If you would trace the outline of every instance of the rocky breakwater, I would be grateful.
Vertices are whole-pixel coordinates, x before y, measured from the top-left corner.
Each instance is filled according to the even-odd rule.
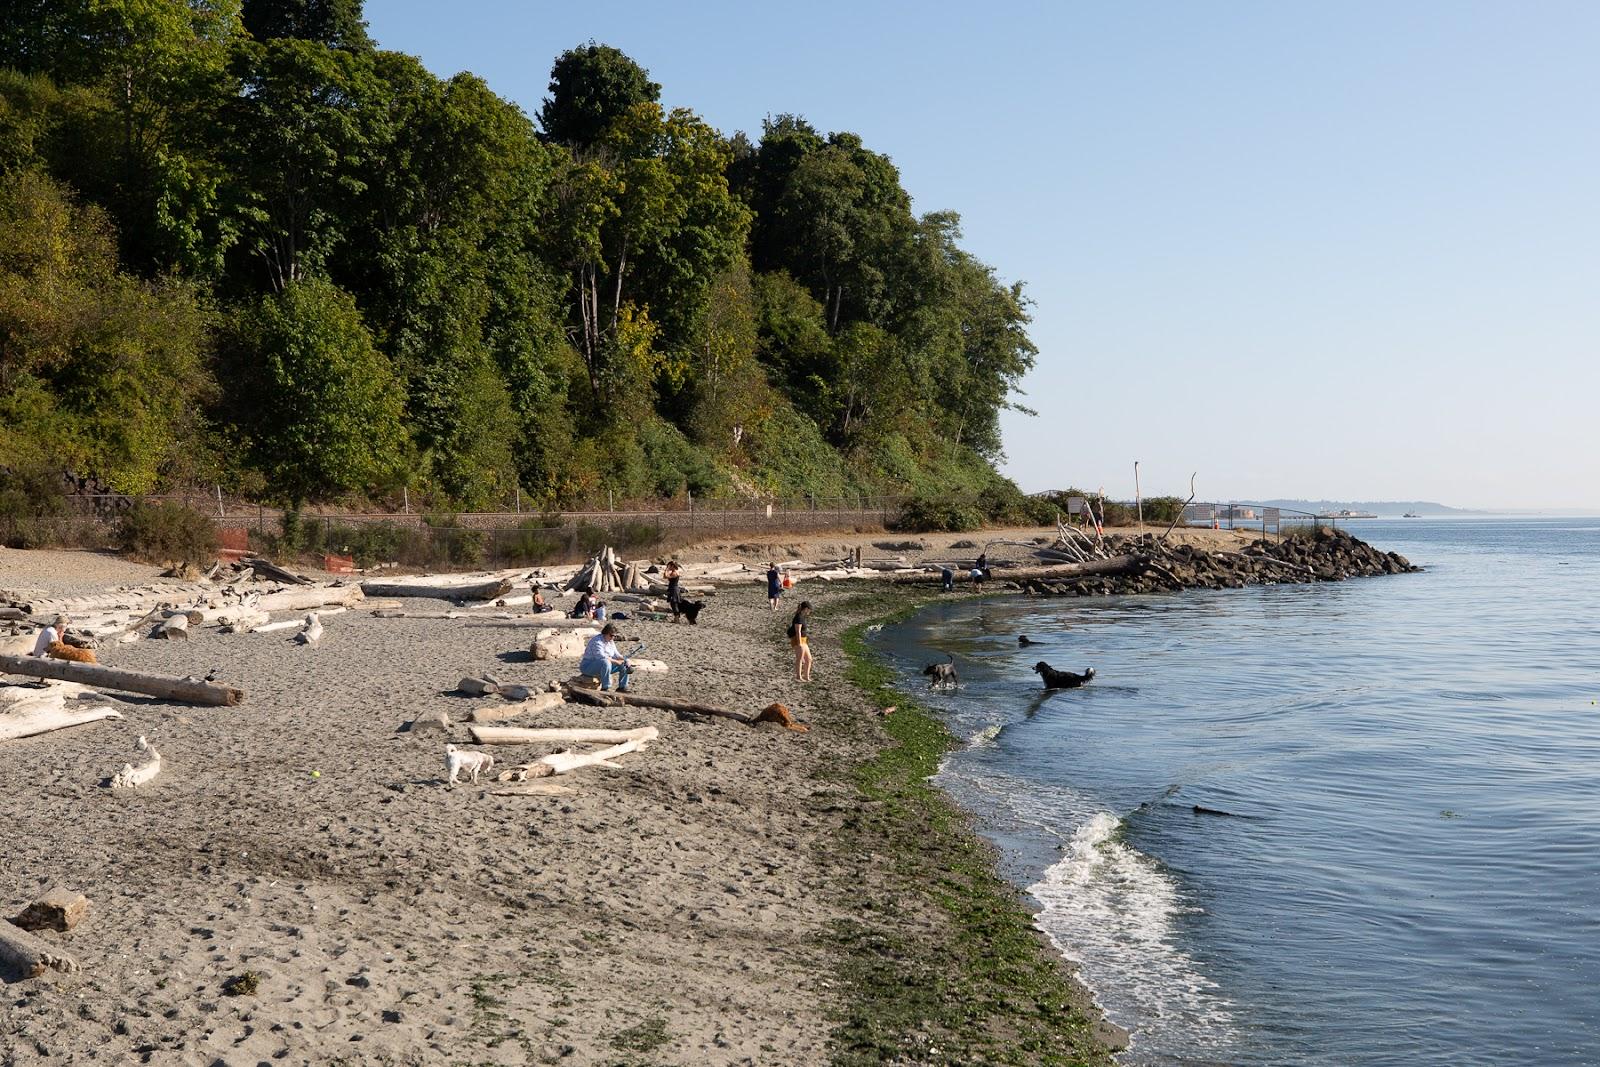
[[[1165,592],[1196,588],[1214,589],[1239,588],[1252,584],[1307,583],[1420,571],[1400,554],[1380,550],[1343,531],[1326,528],[1311,533],[1253,542],[1240,551],[1212,551],[1189,545],[1170,546],[1155,535],[1108,539],[1108,551],[1128,559],[1126,567],[1118,572],[1066,577],[1030,578],[1006,584],[1036,596],[1074,596]]]

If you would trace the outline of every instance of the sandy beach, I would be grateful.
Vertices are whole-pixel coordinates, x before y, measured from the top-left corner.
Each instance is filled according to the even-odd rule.
[[[846,627],[902,603],[849,582],[796,588],[816,604],[816,683],[794,681],[783,632],[789,613],[769,611],[759,585],[720,589],[696,626],[640,621],[621,626],[672,669],[639,677],[639,689],[752,712],[780,700],[813,727],[808,733],[728,722],[678,722],[666,711],[564,705],[510,722],[530,726],[660,727],[660,739],[611,770],[591,767],[559,780],[571,791],[549,796],[499,796],[493,783],[445,788],[444,736],[398,732],[404,722],[441,710],[458,723],[481,701],[452,694],[459,678],[487,673],[536,687],[574,674],[573,661],[534,662],[527,653],[532,627],[488,621],[377,618],[360,609],[328,618],[321,647],[297,647],[285,633],[225,635],[208,626],[186,641],[103,646],[103,664],[175,675],[215,675],[248,693],[242,707],[204,709],[135,698],[115,701],[125,718],[0,744],[1,908],[8,916],[54,885],[87,894],[90,916],[72,932],[50,936],[81,963],[81,971],[8,984],[0,1011],[0,1058],[3,1062],[765,1064],[875,1061],[851,954],[884,952],[841,937],[848,930],[950,956],[983,954],[981,944],[948,951],[962,925],[907,880],[905,829],[928,813],[866,796],[852,770],[894,746],[872,701],[848,678],[839,639]],[[89,553],[0,552],[0,588],[80,592],[153,577],[155,569]],[[158,780],[131,793],[100,785],[132,755],[137,736],[147,735],[166,760]],[[946,1062],[932,1025],[886,1038],[903,1062]],[[1018,1053],[1005,1062],[1100,1062],[1103,1054],[1087,1035],[1077,1049]],[[683,558],[760,556],[771,548],[707,544]],[[495,747],[497,770],[552,748]],[[224,995],[226,979],[258,975],[254,995]],[[777,540],[814,557],[825,538]],[[962,826],[952,839],[989,861]],[[1012,893],[1004,923],[1025,928]],[[1039,949],[1036,966],[1063,970]]]

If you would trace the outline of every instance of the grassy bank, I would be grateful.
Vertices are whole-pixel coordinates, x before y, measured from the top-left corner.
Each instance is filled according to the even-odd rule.
[[[829,850],[856,859],[857,872],[847,901],[852,917],[835,925],[830,938],[842,961],[839,1019],[834,1035],[834,1064],[861,1065],[887,1062],[1109,1065],[1116,1029],[1105,1025],[1071,971],[1033,925],[1022,895],[996,873],[994,848],[975,834],[969,816],[928,780],[955,740],[935,716],[895,685],[894,673],[872,653],[864,638],[868,625],[902,620],[926,600],[926,594],[891,594],[887,607],[882,591],[828,605],[827,614],[846,626],[838,635],[846,657],[845,679],[835,693],[838,726],[853,723],[864,732],[875,727],[862,719],[862,707],[897,709],[877,722],[888,739],[875,737],[875,753],[839,773],[854,781],[861,803]]]

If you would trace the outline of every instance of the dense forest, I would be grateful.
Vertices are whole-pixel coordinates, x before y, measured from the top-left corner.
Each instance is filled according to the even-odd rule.
[[[998,420],[1035,356],[1024,293],[964,250],[955,213],[916,214],[893,163],[850,132],[823,133],[793,114],[769,117],[757,138],[724,135],[687,109],[666,110],[647,71],[617,49],[589,42],[555,58],[546,99],[532,118],[469,72],[440,80],[413,57],[377,48],[354,0],[14,0],[0,29],[0,468],[77,471],[126,494],[197,483],[284,503],[395,498],[403,488],[441,508],[497,507],[519,487],[524,500],[552,508],[603,499],[894,492],[1016,498],[991,465],[1001,454]]]

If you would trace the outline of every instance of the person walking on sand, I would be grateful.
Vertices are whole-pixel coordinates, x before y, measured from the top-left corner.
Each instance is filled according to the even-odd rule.
[[[767,592],[770,610],[776,611],[778,603],[783,591],[782,586],[781,573],[774,562],[769,562],[769,567],[766,574],[767,582]]]
[[[580,673],[598,680],[602,691],[610,691],[612,675],[616,675],[619,680],[617,692],[627,692],[630,673],[629,665],[615,643],[616,631],[614,624],[607,623],[601,632],[589,640],[580,662]]]
[[[795,663],[796,679],[803,681],[810,681],[813,662],[813,658],[808,641],[808,621],[813,607],[808,601],[800,604],[792,619],[788,629],[788,635],[792,646],[795,650]]]

